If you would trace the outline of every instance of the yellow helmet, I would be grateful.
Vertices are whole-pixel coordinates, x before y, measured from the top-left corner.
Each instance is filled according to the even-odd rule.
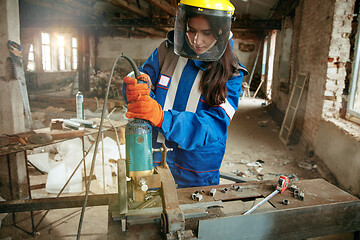
[[[232,18],[235,10],[234,6],[227,0],[181,0],[177,12],[174,33],[174,51],[177,55],[197,60],[208,61],[215,61],[221,58],[229,42]],[[198,27],[200,23],[199,18],[203,21],[208,28],[206,33]]]
[[[230,14],[234,14],[235,8],[232,3],[228,0],[181,0],[180,3],[186,5],[201,8],[216,10],[224,11],[230,13]]]

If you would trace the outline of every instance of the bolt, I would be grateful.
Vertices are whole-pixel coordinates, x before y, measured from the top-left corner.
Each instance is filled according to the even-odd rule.
[[[142,178],[141,178],[138,183],[138,184],[143,192],[146,192],[148,189],[148,185],[147,187],[146,180]]]
[[[201,201],[203,197],[197,190],[196,192],[192,193],[191,197],[194,201],[195,200]]]
[[[221,189],[221,192],[226,193],[228,190],[228,188],[225,188]]]
[[[216,190],[217,189],[211,189],[209,193],[210,196],[215,196]]]

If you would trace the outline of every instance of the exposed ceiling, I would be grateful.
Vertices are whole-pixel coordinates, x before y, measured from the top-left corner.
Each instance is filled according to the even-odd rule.
[[[92,28],[99,31],[106,29],[116,31],[120,30],[126,34],[137,35],[150,35],[153,37],[164,37],[167,31],[174,26],[174,22],[178,0],[20,0],[20,18],[22,27],[81,27]],[[254,29],[276,29],[280,28],[281,18],[289,13],[294,7],[298,0],[231,0],[235,7],[236,20],[233,24],[233,30]]]

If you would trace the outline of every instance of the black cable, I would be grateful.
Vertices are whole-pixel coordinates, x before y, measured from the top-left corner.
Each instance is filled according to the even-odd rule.
[[[89,194],[92,175],[93,175],[96,157],[97,154],[99,141],[102,130],[105,113],[105,108],[106,108],[109,91],[113,75],[117,61],[122,57],[129,61],[134,71],[136,79],[140,74],[139,71],[134,61],[129,57],[124,54],[120,55],[122,56],[118,56],[114,62],[111,72],[109,81],[107,87],[103,105],[103,107],[101,115],[101,119],[97,136],[96,141],[94,153],[92,160],[88,184],[87,184],[84,202],[81,213],[78,229],[77,236],[77,240],[80,240],[81,230],[85,211]]]

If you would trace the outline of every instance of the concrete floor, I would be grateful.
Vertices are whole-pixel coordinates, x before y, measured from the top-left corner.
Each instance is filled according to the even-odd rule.
[[[278,136],[280,127],[272,120],[269,114],[264,100],[260,99],[245,98],[240,101],[240,106],[233,119],[230,125],[226,153],[220,171],[233,174],[240,173],[245,173],[244,177],[251,179],[276,180],[279,174],[294,175],[300,179],[306,179],[322,177],[326,171],[316,159],[306,156],[298,145],[294,146],[285,146],[280,140]],[[81,209],[51,210],[39,227],[35,237],[30,236],[19,229],[11,226],[11,218],[8,217],[4,220],[0,229],[0,240],[5,239],[76,239],[80,216]],[[95,240],[96,239],[106,239],[107,235],[108,219],[107,207],[106,206],[88,208],[85,214],[82,230],[82,235],[81,239]],[[31,230],[31,222],[28,213],[16,214],[16,220],[19,226],[23,227],[29,231]],[[340,240],[353,239],[353,234],[349,233],[318,238],[313,238],[317,240]],[[252,174],[247,165],[255,162],[261,160],[262,164],[260,174]],[[38,222],[44,211],[35,213],[35,225]],[[92,191],[101,191],[95,180]],[[46,181],[46,177],[32,177],[38,181]],[[221,183],[230,183],[230,181],[221,179]],[[39,196],[44,193],[38,192]],[[259,170],[260,166],[255,168]]]

